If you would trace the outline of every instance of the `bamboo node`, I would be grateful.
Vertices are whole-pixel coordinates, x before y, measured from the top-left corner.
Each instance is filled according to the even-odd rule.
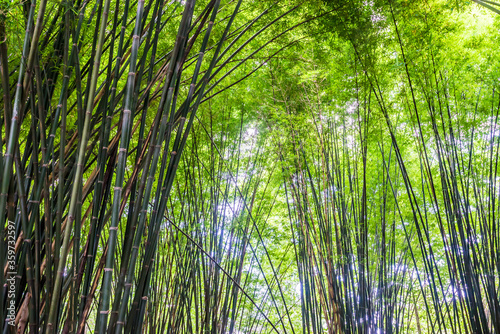
[[[108,272],[113,270],[113,268],[104,268],[104,270],[103,268],[104,272]]]
[[[114,226],[116,227],[111,227],[108,229],[113,230],[115,231],[118,230],[118,226]]]

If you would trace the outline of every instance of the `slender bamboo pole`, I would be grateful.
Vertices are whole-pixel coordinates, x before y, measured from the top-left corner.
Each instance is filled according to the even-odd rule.
[[[122,120],[122,132],[120,140],[120,147],[118,155],[118,162],[116,172],[111,223],[109,228],[108,249],[104,271],[102,287],[102,298],[100,303],[99,312],[96,324],[96,333],[105,333],[107,324],[107,316],[110,310],[111,281],[114,262],[114,257],[120,214],[119,210],[122,197],[124,173],[126,165],[129,145],[130,141],[131,125],[133,121],[134,114],[131,109],[135,87],[135,82],[137,63],[138,50],[140,45],[141,23],[144,6],[144,0],[139,0],[137,6],[137,11],[136,20],[133,37],[130,65],[127,81],[127,86],[124,101]]]
[[[85,154],[87,145],[94,100],[94,97],[96,89],[102,50],[105,36],[105,32],[110,4],[111,0],[106,0],[104,6],[98,39],[96,55],[94,61],[90,83],[85,115],[85,119],[81,141],[79,147],[79,151],[76,172],[74,178],[68,215],[63,241],[61,254],[61,258],[59,262],[56,276],[47,326],[46,331],[49,334],[54,333],[57,327],[57,310],[59,305],[58,301],[66,262],[70,236],[72,228],[72,224],[75,218],[76,207],[78,194],[78,189],[81,182]]]

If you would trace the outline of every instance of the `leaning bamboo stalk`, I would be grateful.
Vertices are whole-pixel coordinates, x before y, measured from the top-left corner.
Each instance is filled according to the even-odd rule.
[[[5,25],[5,20],[1,19],[0,22],[0,65],[1,85],[3,94],[4,114],[4,127],[6,132],[5,136],[8,137],[9,133],[8,134],[9,119],[11,119],[11,95],[10,91],[8,58],[7,43],[7,37]],[[2,152],[0,155],[0,170],[3,170],[3,140],[0,144],[0,152]],[[0,131],[0,135],[3,139],[3,127]]]
[[[71,200],[68,213],[68,223],[64,234],[61,254],[61,258],[59,262],[54,285],[54,290],[50,307],[48,322],[46,328],[48,334],[53,333],[57,328],[56,319],[57,315],[58,303],[64,269],[66,262],[68,248],[72,224],[75,218],[76,207],[78,194],[78,189],[81,182],[81,177],[83,172],[84,162],[92,113],[94,96],[96,89],[102,50],[107,22],[107,18],[111,0],[106,0],[105,3],[99,33],[96,53],[91,77],[90,81],[88,98],[82,137],[79,148],[77,167],[74,179],[71,196]]]
[[[47,4],[47,0],[41,0],[39,7],[37,11],[37,18],[33,33],[30,50],[27,60],[26,65],[26,71],[27,75],[25,76],[23,86],[25,91],[27,90],[29,82],[31,78],[31,74],[33,65],[35,61],[35,57],[37,57],[38,49],[38,44],[39,40],[43,27],[43,21]],[[35,1],[32,6],[36,5]]]
[[[61,91],[62,103],[58,107],[61,111],[60,131],[59,140],[59,148],[58,193],[56,208],[56,226],[54,262],[55,269],[58,267],[58,260],[60,256],[61,240],[61,227],[64,208],[65,190],[64,173],[65,175],[65,161],[66,153],[63,148],[66,146],[66,135],[67,127],[66,129],[67,107],[67,91],[63,85],[63,90]],[[68,61],[69,37],[70,39],[69,30],[69,14],[68,12],[64,15],[65,19],[65,42],[63,54],[64,72],[68,77],[71,73],[68,68]],[[68,7],[65,11],[69,11]]]
[[[132,113],[132,106],[133,96],[135,89],[135,81],[138,51],[140,45],[141,23],[144,6],[144,0],[139,0],[137,6],[137,12],[132,45],[132,50],[130,60],[130,67],[127,82],[122,119],[122,130],[116,172],[111,223],[109,229],[108,245],[109,249],[107,254],[103,277],[102,290],[102,295],[96,326],[96,333],[104,333],[107,325],[107,317],[110,306],[111,282],[114,260],[114,255],[116,244],[118,225],[120,219],[119,210],[122,197],[124,173],[127,160],[127,155],[130,139],[131,125],[133,121],[134,113]]]
[[[15,147],[18,143],[19,123],[22,94],[22,84],[26,69],[25,67],[25,63],[29,50],[29,41],[30,31],[32,27],[32,22],[34,14],[34,0],[29,12],[27,27],[25,34],[17,84],[12,113],[12,118],[10,124],[10,130],[5,154],[2,158],[2,180],[0,188],[0,219],[1,223],[0,228],[0,240],[4,241],[6,206],[8,194],[8,189],[10,184],[13,171],[13,159],[15,151]],[[0,249],[0,263],[5,263],[5,256],[3,245]],[[0,323],[4,325],[5,319],[4,310],[2,306],[0,313]],[[0,301],[4,301],[3,289],[0,289]],[[3,270],[1,270],[0,277],[0,281],[4,282]]]
[[[31,247],[32,245],[32,240],[24,238],[23,243],[25,254],[25,260],[27,281],[29,294],[24,297],[29,300],[28,304],[29,310],[29,323],[30,333],[34,333],[38,330],[36,322],[35,294],[34,282],[33,263]],[[16,169],[19,173],[16,178],[19,193],[19,197],[21,216],[21,223],[24,236],[25,235],[29,235],[28,228],[28,215],[22,173],[22,169],[19,154],[19,149],[17,148],[15,159]]]

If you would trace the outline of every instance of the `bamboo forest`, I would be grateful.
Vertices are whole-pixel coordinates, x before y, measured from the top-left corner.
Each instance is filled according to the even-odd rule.
[[[485,0],[0,0],[0,334],[108,333],[287,334],[500,333],[500,2]]]

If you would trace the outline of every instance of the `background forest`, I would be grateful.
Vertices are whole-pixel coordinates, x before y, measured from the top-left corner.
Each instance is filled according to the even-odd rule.
[[[497,161],[500,147],[500,56],[500,5],[490,1],[408,0],[260,0],[40,0],[22,1],[0,0],[1,131],[0,136],[0,282],[0,320],[2,333],[485,333],[500,333],[500,178]]]

